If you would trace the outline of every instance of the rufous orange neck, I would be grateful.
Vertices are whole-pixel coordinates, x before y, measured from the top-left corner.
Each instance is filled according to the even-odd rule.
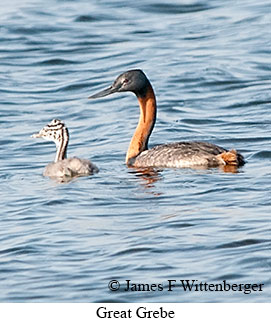
[[[140,116],[138,124],[129,146],[126,156],[126,165],[132,165],[135,158],[143,151],[148,149],[148,141],[154,126],[156,119],[156,100],[154,92],[151,85],[149,84],[148,88],[144,96],[137,96],[140,108]]]

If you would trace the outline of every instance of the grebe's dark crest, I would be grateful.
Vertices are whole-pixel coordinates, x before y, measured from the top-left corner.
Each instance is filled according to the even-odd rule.
[[[126,156],[126,165],[136,167],[175,167],[179,168],[184,167],[213,167],[230,165],[236,167],[244,165],[245,162],[243,156],[234,150],[229,151],[223,148],[213,144],[204,142],[180,142],[161,145],[148,149],[148,142],[156,120],[156,100],[154,92],[150,82],[142,70],[130,70],[118,76],[112,85],[108,88],[89,97],[91,99],[100,98],[118,92],[125,92],[129,91],[134,93],[137,97],[140,108],[140,116],[138,124],[129,146]]]
[[[68,130],[65,125],[61,120],[57,119],[53,119],[50,123],[40,130],[40,132],[31,136],[34,138],[42,138],[46,140],[53,141],[55,142],[57,150],[54,162],[47,165],[44,171],[44,176],[54,177],[58,178],[65,177],[71,177],[89,175],[98,172],[98,168],[88,160],[82,159],[75,157],[71,158],[67,158],[67,148],[69,139],[69,135]]]

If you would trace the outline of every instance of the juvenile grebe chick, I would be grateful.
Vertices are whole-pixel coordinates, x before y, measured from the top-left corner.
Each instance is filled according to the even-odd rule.
[[[53,141],[55,142],[57,151],[56,152],[55,161],[47,165],[43,173],[44,176],[55,177],[59,178],[62,177],[69,177],[84,176],[93,174],[98,172],[98,168],[92,163],[88,160],[82,159],[76,158],[78,157],[67,158],[67,148],[69,139],[69,135],[68,130],[65,125],[61,120],[57,119],[53,119],[50,123],[40,130],[40,132],[31,136],[31,137],[36,138],[42,138],[46,140]]]
[[[229,151],[216,145],[210,143],[197,141],[193,142],[180,142],[161,145],[148,149],[148,141],[153,129],[156,119],[156,100],[154,92],[150,82],[142,70],[130,70],[118,76],[114,82],[110,87],[95,94],[88,98],[93,99],[103,97],[116,92],[125,92],[129,91],[134,93],[137,97],[140,108],[140,116],[138,124],[129,146],[126,156],[126,165],[134,167],[172,167],[176,168],[189,167],[214,167],[230,165],[238,167],[244,165],[245,162],[243,156],[234,150]]]

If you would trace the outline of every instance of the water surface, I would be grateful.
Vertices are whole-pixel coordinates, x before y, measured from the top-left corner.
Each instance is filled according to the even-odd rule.
[[[271,97],[270,93],[271,15],[270,1],[265,0],[217,1],[90,1],[80,1],[36,0],[14,1],[5,1],[0,10],[0,158],[1,200],[0,301],[5,302],[263,302],[270,301],[270,261],[271,149]],[[248,163],[236,173],[213,169],[208,170],[166,169],[158,173],[146,174],[126,168],[125,154],[139,115],[136,98],[131,94],[116,95],[98,100],[87,100],[88,96],[109,85],[119,73],[132,68],[142,68],[150,79],[157,94],[158,108],[158,119],[149,145],[182,140],[200,140],[209,141],[227,148],[235,148],[245,156]],[[52,143],[31,139],[30,135],[48,123],[53,117],[65,120],[70,132],[69,154],[92,160],[100,169],[99,175],[76,179],[67,184],[60,184],[42,176],[43,167],[54,158],[55,148]],[[124,292],[125,282],[167,284],[168,279],[196,279],[200,282],[264,283],[264,291],[247,294],[240,292],[185,292],[179,288],[173,291]],[[109,292],[107,285],[111,279],[118,279],[121,285],[120,292]]]

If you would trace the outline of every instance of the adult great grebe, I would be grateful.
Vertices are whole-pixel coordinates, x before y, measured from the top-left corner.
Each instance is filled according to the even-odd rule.
[[[45,176],[56,178],[84,176],[93,174],[98,172],[98,168],[88,160],[82,159],[76,158],[78,157],[67,158],[67,148],[69,139],[69,135],[68,130],[65,125],[61,120],[57,119],[53,119],[50,123],[40,130],[40,132],[31,136],[34,138],[42,138],[46,140],[53,141],[55,142],[57,150],[54,162],[47,165],[43,173],[44,177]]]
[[[129,91],[134,93],[137,97],[140,108],[140,116],[138,124],[129,146],[126,156],[126,165],[134,167],[171,167],[175,168],[192,167],[215,167],[229,165],[238,167],[244,165],[245,162],[243,156],[234,150],[229,151],[216,145],[209,143],[196,141],[194,142],[182,142],[172,143],[155,146],[154,148],[148,149],[148,141],[154,126],[156,119],[156,100],[154,92],[150,82],[142,70],[137,69],[125,72],[118,76],[114,82],[110,87],[95,94],[88,98],[93,99],[103,97],[116,92],[125,92]]]

